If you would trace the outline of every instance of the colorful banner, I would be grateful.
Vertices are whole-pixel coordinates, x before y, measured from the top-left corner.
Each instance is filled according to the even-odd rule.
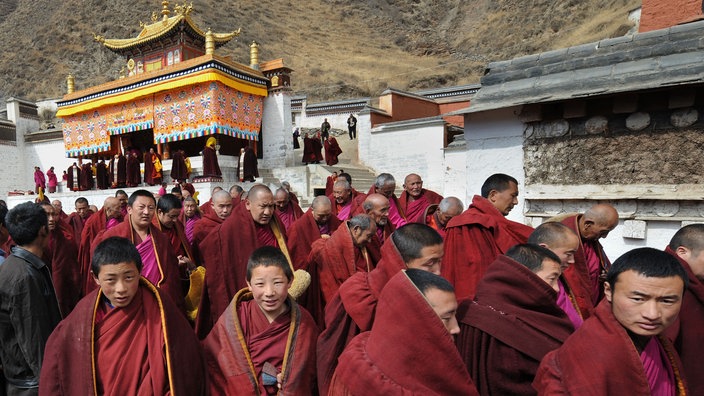
[[[153,97],[150,95],[146,97],[136,99],[130,102],[108,106],[105,111],[108,124],[108,130],[111,135],[116,135],[149,129],[153,127]]]
[[[97,109],[93,111],[80,113],[64,118],[63,128],[63,138],[67,157],[75,157],[82,155],[94,154],[110,150],[110,136],[107,127],[107,118]]]

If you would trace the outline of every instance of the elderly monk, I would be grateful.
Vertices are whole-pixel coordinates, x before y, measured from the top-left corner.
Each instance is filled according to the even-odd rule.
[[[454,285],[458,299],[470,298],[474,296],[477,284],[486,271],[488,266],[501,254],[505,253],[513,245],[526,242],[533,229],[528,226],[505,219],[507,215],[518,202],[518,183],[516,179],[504,174],[494,174],[485,181],[481,189],[481,196],[474,196],[472,203],[465,212],[451,220],[447,226],[447,235],[445,241],[445,255],[441,274]]]
[[[581,284],[571,285],[564,275],[564,271],[576,262],[574,257],[579,246],[579,239],[573,230],[561,223],[553,222],[545,222],[537,227],[528,239],[528,243],[544,247],[556,254],[561,261],[561,269],[563,274],[560,278],[558,284],[559,287],[557,303],[567,314],[577,329],[585,319],[589,317],[594,308],[591,301],[590,294],[588,289],[583,288]]]
[[[164,234],[152,223],[156,210],[156,201],[151,192],[144,190],[138,190],[133,192],[128,201],[128,215],[123,222],[112,228],[98,234],[93,243],[94,247],[102,241],[110,237],[117,236],[129,239],[137,248],[142,260],[143,265],[141,275],[154,285],[161,289],[162,293],[169,296],[177,306],[183,309],[184,305],[184,297],[181,287],[178,260],[175,255],[169,238]],[[89,287],[89,291],[93,290],[95,286]]]
[[[241,197],[244,192],[244,189],[240,186],[236,184],[229,189],[229,194],[231,195],[233,202],[233,204],[239,203],[241,201]]]
[[[78,255],[80,267],[81,291],[81,296],[87,294],[89,288],[92,290],[93,281],[90,275],[90,266],[91,248],[94,240],[101,231],[109,230],[118,224],[124,219],[120,208],[121,203],[119,199],[115,197],[108,197],[105,200],[102,208],[88,219],[82,232],[78,251]]]
[[[87,221],[93,212],[90,210],[88,200],[83,197],[78,197],[75,202],[75,212],[71,213],[66,221],[71,226],[73,233],[73,240],[77,247],[81,239],[82,232],[84,228]]]
[[[291,190],[291,186],[289,182],[287,181],[281,181],[281,186],[286,189],[289,193],[289,199],[297,204],[301,205],[300,204],[299,200],[296,194],[292,191]]]
[[[464,210],[464,206],[461,200],[455,197],[446,197],[437,204],[429,205],[423,214],[419,219],[418,223],[426,224],[436,230],[444,239],[446,235],[446,229],[447,225],[451,219],[461,214]]]
[[[333,184],[333,191],[332,195],[328,197],[333,203],[332,210],[332,214],[336,216],[339,220],[344,221],[349,219],[359,210],[357,208],[362,204],[356,200],[359,195],[355,195],[350,183],[347,180],[339,179]]]
[[[212,189],[211,193],[211,197],[208,201],[199,206],[200,211],[204,216],[211,212],[212,208],[212,202],[213,198],[218,191],[222,191],[223,187],[217,186]]]
[[[315,241],[312,247],[307,266],[309,272],[317,272],[319,279],[319,283],[324,303],[330,302],[342,283],[357,272],[368,272],[375,268],[376,263],[368,252],[367,247],[375,236],[376,230],[376,225],[369,215],[359,214],[343,224],[328,238]]]
[[[78,254],[76,245],[73,240],[73,236],[70,227],[60,219],[53,205],[46,202],[41,204],[45,211],[48,219],[49,238],[48,247],[44,249],[42,258],[51,270],[52,280],[61,312],[64,317],[69,314],[81,297],[82,283],[80,276],[80,270],[77,259]]]
[[[40,393],[48,395],[83,395],[87,394],[106,395],[205,395],[206,372],[198,341],[187,322],[173,302],[152,284],[139,276],[142,267],[141,256],[130,240],[112,236],[96,246],[92,268],[94,280],[100,287],[80,301],[76,308],[56,329],[48,340],[40,384]]]
[[[67,221],[68,217],[68,216],[63,210],[62,206],[62,202],[59,200],[53,200],[51,203],[55,208],[60,219],[66,221]]]
[[[205,265],[204,258],[199,245],[205,240],[206,236],[232,214],[233,206],[233,201],[229,193],[221,189],[213,194],[209,205],[210,209],[204,213],[203,217],[195,223],[193,230],[192,250],[198,262]]]
[[[531,385],[541,360],[546,353],[559,347],[575,331],[575,326],[566,313],[557,303],[562,261],[549,249],[537,245],[521,244],[513,247],[504,255],[500,256],[489,267],[483,279],[479,282],[474,300],[464,300],[460,305],[457,316],[460,328],[456,341],[458,349],[476,386],[482,395],[536,395]]]
[[[542,361],[533,384],[539,394],[610,395],[682,395],[686,393],[678,354],[668,339],[662,334],[676,319],[681,307],[683,294],[688,282],[686,272],[673,256],[652,248],[640,248],[629,251],[616,260],[608,272],[604,288],[605,299],[596,308],[592,317],[588,320],[558,349],[547,354]]]
[[[274,196],[269,188],[262,184],[256,184],[250,189],[244,204],[238,205],[230,216],[214,229],[200,245],[206,268],[206,281],[197,320],[197,330],[201,336],[205,336],[212,325],[221,315],[237,292],[246,286],[246,275],[247,261],[254,250],[263,246],[271,246],[286,250],[286,232],[275,212]]]
[[[166,194],[160,198],[157,204],[157,214],[154,218],[153,223],[158,229],[168,237],[171,243],[173,250],[177,257],[182,279],[186,279],[188,274],[187,270],[193,270],[197,265],[191,250],[191,246],[187,239],[183,225],[179,219],[182,207],[181,201],[174,194]]]
[[[274,201],[276,205],[278,215],[287,231],[296,220],[303,216],[303,212],[299,205],[290,199],[288,190],[280,186],[275,192]]]
[[[120,210],[124,218],[126,217],[128,213],[127,208],[128,201],[128,197],[127,193],[123,190],[120,189],[115,192],[115,196],[120,202]]]
[[[681,311],[677,321],[666,332],[667,336],[672,340],[682,359],[684,373],[687,380],[689,390],[692,395],[704,394],[704,378],[701,374],[704,369],[704,345],[702,341],[702,329],[704,329],[704,224],[689,224],[676,232],[665,251],[675,257],[687,273],[689,280],[689,285],[684,294]]]
[[[396,182],[394,177],[388,173],[381,173],[376,178],[367,195],[375,194],[381,194],[389,200],[390,205],[388,218],[392,225],[397,228],[407,223],[406,219],[404,218],[405,214],[403,211],[398,199],[395,195]],[[357,200],[363,200],[364,198],[358,197]]]
[[[451,284],[439,276],[419,269],[407,269],[395,275],[384,288],[379,299],[374,323],[371,330],[359,335],[350,343],[341,356],[330,385],[330,395],[360,395],[369,394],[370,390],[379,395],[479,395],[453,343],[453,337],[459,330],[455,316],[457,302]],[[409,367],[410,362],[418,363]]]
[[[619,223],[618,213],[613,206],[606,204],[597,204],[581,215],[570,215],[560,221],[577,233],[581,241],[579,248],[575,254],[575,263],[565,271],[565,276],[571,285],[576,286],[580,284],[589,291],[593,306],[597,306],[603,297],[603,282],[610,266],[610,262],[604,251],[598,239],[605,238]]]
[[[337,365],[337,359],[354,336],[362,332],[371,330],[379,295],[386,284],[396,274],[405,268],[422,269],[439,275],[443,252],[443,239],[428,226],[415,223],[410,223],[395,231],[387,244],[383,247],[381,259],[374,270],[368,273],[356,273],[341,285],[338,293],[326,307],[326,326],[318,340],[318,381],[320,394],[327,394],[330,380]]]
[[[399,202],[400,212],[404,214],[405,218],[408,222],[420,222],[424,219],[423,215],[430,205],[438,204],[444,198],[433,191],[423,188],[423,181],[419,175],[412,173],[405,177],[403,186],[404,190],[399,198]]]
[[[389,217],[390,209],[390,202],[384,195],[373,193],[375,194],[369,194],[363,202],[358,213],[364,213],[370,216],[376,225],[376,234],[368,246],[369,254],[376,263],[380,258],[381,252],[381,248],[384,243],[396,228],[391,222]]]
[[[202,217],[198,209],[197,203],[193,197],[189,196],[184,198],[183,203],[183,210],[180,217],[180,222],[184,225],[184,229],[188,242],[192,246],[194,238],[194,233],[195,225]]]

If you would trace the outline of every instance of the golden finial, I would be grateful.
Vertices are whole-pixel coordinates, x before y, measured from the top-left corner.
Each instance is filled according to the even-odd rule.
[[[104,37],[100,35],[95,35],[97,34],[93,33],[93,37],[96,42],[102,43],[106,40],[105,39]]]
[[[259,47],[258,45],[254,40],[250,46],[250,67],[254,69],[259,69],[259,59],[258,61]]]
[[[209,28],[205,36],[205,51],[206,55],[210,55],[214,54],[215,45],[214,40],[214,36],[210,28]]]
[[[162,9],[161,13],[163,17],[162,18],[164,22],[166,22],[170,13],[169,6],[169,1],[167,0],[163,0],[162,3]]]
[[[120,68],[119,73],[119,78],[122,79],[126,77],[125,65],[124,67],[124,65]]]
[[[67,94],[70,94],[74,92],[75,88],[75,79],[73,75],[69,73],[69,74],[67,77]]]
[[[153,22],[157,22],[159,18],[158,17],[158,13],[155,11],[153,11],[150,17],[150,20]]]

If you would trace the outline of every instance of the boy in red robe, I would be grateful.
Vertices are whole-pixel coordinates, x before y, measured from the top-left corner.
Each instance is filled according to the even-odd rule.
[[[239,394],[264,395],[313,395],[315,387],[315,342],[318,335],[317,328],[311,316],[287,294],[294,277],[292,268],[284,255],[279,249],[269,246],[264,246],[254,251],[248,261],[246,273],[247,286],[236,294],[204,342],[204,348],[210,376],[210,392],[214,395]]]
[[[176,306],[155,287],[140,276],[142,265],[140,254],[130,240],[112,236],[96,246],[92,264],[92,273],[99,288],[81,300],[72,313],[53,332],[47,343],[40,383],[40,393],[48,395],[135,395],[139,394],[160,395],[205,395],[206,371],[199,344],[188,323]]]
[[[546,354],[540,365],[532,386],[541,394],[608,395],[686,395],[686,388],[682,376],[682,366],[676,351],[668,339],[661,334],[676,320],[681,307],[683,294],[688,282],[687,274],[675,258],[664,252],[651,248],[640,248],[629,251],[616,260],[609,270],[604,287],[605,298],[595,310],[593,315],[558,349]]]

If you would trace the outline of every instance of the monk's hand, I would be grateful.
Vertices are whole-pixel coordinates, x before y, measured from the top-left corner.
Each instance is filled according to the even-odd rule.
[[[282,383],[283,377],[282,373],[278,373],[276,377],[277,381],[277,385],[279,390],[283,389],[282,388]]]
[[[330,238],[330,235],[328,234],[321,234],[321,239],[326,239]]]
[[[186,266],[189,272],[194,270],[196,267],[195,263],[189,258],[181,255],[181,256],[176,257],[178,258],[178,265],[181,266]]]

